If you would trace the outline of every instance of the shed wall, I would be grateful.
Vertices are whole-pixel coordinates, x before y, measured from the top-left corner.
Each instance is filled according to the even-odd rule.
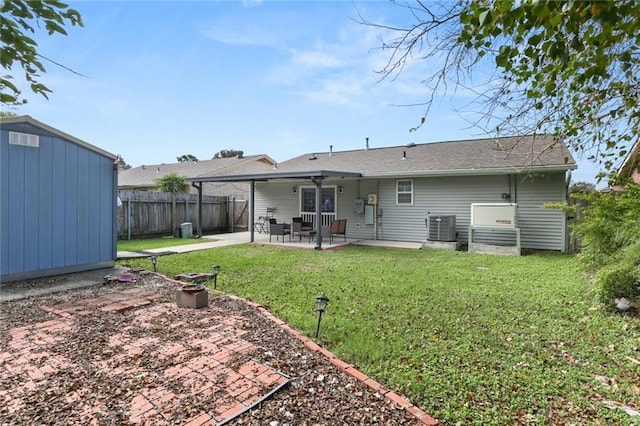
[[[9,131],[12,125],[2,126],[0,151],[0,187],[2,194],[0,216],[0,283],[5,282],[112,266],[115,253],[115,220],[113,160],[109,157],[46,132],[32,126],[27,129],[22,124],[17,130],[40,135],[38,148],[9,144]]]

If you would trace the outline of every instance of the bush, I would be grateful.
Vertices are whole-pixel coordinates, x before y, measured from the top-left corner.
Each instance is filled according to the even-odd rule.
[[[640,294],[640,269],[637,264],[629,262],[609,265],[600,270],[596,277],[596,282],[598,286],[598,297],[600,302],[610,305],[615,298],[625,297],[630,300],[636,300]]]
[[[579,257],[585,266],[586,270],[594,274],[600,300],[608,304],[616,297],[624,297],[634,301],[640,294],[639,284],[640,278],[640,189],[637,184],[629,184],[623,193],[584,193],[576,196],[588,202],[579,223],[574,226],[574,233],[582,238],[583,248]]]

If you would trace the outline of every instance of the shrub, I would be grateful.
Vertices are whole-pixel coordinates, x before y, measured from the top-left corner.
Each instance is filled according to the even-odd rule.
[[[596,270],[612,261],[615,254],[623,250],[634,242],[640,240],[640,190],[637,185],[631,185],[623,192],[618,194],[610,193],[585,193],[577,195],[578,198],[586,200],[588,204],[583,210],[583,214],[578,224],[574,226],[574,233],[583,239],[583,247],[581,258],[587,268]]]
[[[640,294],[640,269],[637,264],[630,262],[621,262],[623,263],[611,264],[601,269],[596,276],[596,282],[598,286],[598,295],[599,301],[605,304],[611,304],[615,298],[624,297],[630,300],[636,300]]]
[[[585,199],[589,204],[584,209],[579,223],[574,226],[574,233],[582,238],[583,246],[580,257],[587,271],[594,274],[600,300],[604,303],[610,303],[614,297],[625,297],[632,300],[640,296],[638,285],[640,281],[640,273],[638,265],[640,265],[640,189],[637,184],[631,184],[621,193],[588,193],[578,194],[577,198]]]

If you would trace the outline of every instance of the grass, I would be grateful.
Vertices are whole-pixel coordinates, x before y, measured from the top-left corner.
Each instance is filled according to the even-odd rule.
[[[127,240],[118,240],[117,247],[117,251],[132,251],[132,252],[165,247],[186,245],[212,241],[211,239],[204,240],[193,238],[175,238],[171,236],[163,237],[145,239]]]
[[[282,319],[311,337],[316,330],[315,297],[323,292],[331,299],[322,323],[320,343],[379,382],[403,394],[434,417],[448,424],[572,424],[598,423],[633,424],[638,422],[619,407],[627,405],[639,410],[640,366],[633,362],[640,358],[640,331],[636,317],[611,313],[600,308],[574,257],[556,254],[538,254],[520,257],[497,256],[430,250],[415,251],[365,247],[352,247],[337,251],[292,250],[254,245],[239,245],[159,258],[158,271],[167,275],[189,272],[208,272],[214,262],[222,266],[217,289],[261,303]],[[148,259],[127,261],[129,265],[149,268]],[[609,409],[605,400],[618,404]]]

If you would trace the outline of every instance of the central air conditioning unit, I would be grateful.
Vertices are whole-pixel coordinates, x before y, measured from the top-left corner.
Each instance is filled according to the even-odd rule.
[[[456,241],[456,215],[442,215],[428,214],[426,219],[427,233],[427,240],[432,241],[443,241],[447,242]]]

